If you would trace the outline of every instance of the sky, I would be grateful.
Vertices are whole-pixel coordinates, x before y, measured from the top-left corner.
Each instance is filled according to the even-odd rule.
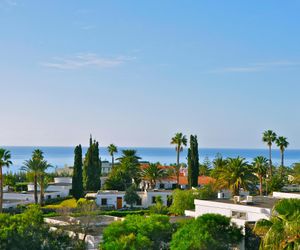
[[[170,138],[177,132],[198,135],[199,146],[217,148],[264,148],[261,138],[263,130],[272,129],[279,135],[288,137],[290,148],[300,148],[299,116],[300,98],[300,35],[299,31],[300,15],[300,1],[254,0],[243,1],[237,0],[204,1],[154,0],[150,1],[51,0],[0,0],[0,102],[1,108],[0,145],[73,146],[80,143],[86,146],[90,133],[104,146],[113,143],[120,146],[170,147]]]

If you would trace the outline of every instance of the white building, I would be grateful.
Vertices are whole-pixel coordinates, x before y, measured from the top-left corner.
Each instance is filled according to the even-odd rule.
[[[96,201],[97,205],[102,206],[113,207],[117,209],[120,209],[129,205],[124,201],[125,191],[107,190],[103,191],[100,191],[96,194],[94,196]],[[160,196],[164,205],[169,205],[169,197],[171,196],[172,192],[173,191],[165,190],[150,190],[142,192],[137,192],[140,197],[140,201],[136,204],[133,206],[137,207],[146,208],[155,204],[156,202],[156,197]],[[90,197],[94,195],[89,194],[88,195],[86,195]]]

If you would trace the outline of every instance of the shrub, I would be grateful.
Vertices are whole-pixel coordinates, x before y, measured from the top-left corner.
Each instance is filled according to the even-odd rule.
[[[173,200],[172,204],[170,208],[170,212],[173,214],[178,215],[183,215],[185,210],[194,209],[194,207],[195,191],[191,190],[183,190],[176,189],[173,193]]]
[[[168,217],[163,215],[152,215],[148,217],[139,216],[135,215],[128,215],[124,221],[120,222],[115,222],[110,225],[104,230],[103,237],[103,242],[100,246],[100,249],[104,250],[111,249],[150,250],[162,249],[163,245],[170,241],[173,229]]]
[[[197,249],[201,250],[210,249],[214,249],[218,250],[225,249],[231,249],[235,246],[241,241],[243,237],[241,228],[239,228],[235,225],[231,225],[230,218],[221,215],[215,214],[205,214],[195,219],[187,222],[183,224],[181,228],[179,228],[177,232],[173,234],[171,244],[171,250],[182,250]]]

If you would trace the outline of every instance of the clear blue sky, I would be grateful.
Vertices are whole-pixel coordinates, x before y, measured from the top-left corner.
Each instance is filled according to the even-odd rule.
[[[245,148],[264,147],[261,141],[261,134],[266,129],[271,129],[289,138],[291,148],[300,148],[299,115],[300,99],[300,35],[299,31],[300,15],[300,1],[252,0],[191,1],[161,0],[144,1],[54,0],[0,0],[0,96],[1,114],[0,145],[64,145],[87,144],[90,132],[104,145],[112,143],[122,146],[169,146],[170,137],[176,132],[181,131],[186,134],[198,134],[200,147],[241,147]]]

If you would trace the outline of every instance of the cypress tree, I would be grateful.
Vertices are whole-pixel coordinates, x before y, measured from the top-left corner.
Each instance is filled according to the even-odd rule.
[[[95,192],[99,190],[101,185],[100,186],[101,166],[101,161],[99,157],[99,146],[98,142],[92,140],[92,137],[90,137],[90,145],[85,156],[83,172],[83,181],[84,187],[86,191],[93,191]]]
[[[197,136],[195,135],[191,135],[190,138],[190,147],[188,150],[188,183],[190,187],[194,187],[198,186],[199,166],[199,158],[198,147]]]
[[[72,181],[72,194],[74,197],[74,198],[78,200],[78,199],[83,197],[84,190],[83,189],[83,183],[82,168],[83,164],[82,159],[82,148],[80,144],[79,145],[75,147],[74,154],[74,163]]]

